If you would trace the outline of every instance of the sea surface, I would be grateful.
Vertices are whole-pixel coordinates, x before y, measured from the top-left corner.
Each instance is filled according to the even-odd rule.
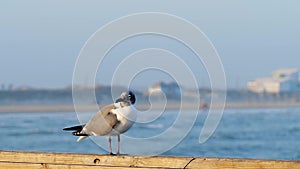
[[[203,144],[199,144],[199,135],[208,113],[204,111],[199,112],[198,117],[191,121],[184,119],[178,119],[178,111],[174,110],[168,110],[164,112],[150,122],[136,123],[125,135],[121,136],[121,153],[135,155],[147,155],[151,152],[156,152],[162,155],[175,156],[191,156],[214,157],[265,159],[300,160],[300,108],[283,108],[269,109],[228,109],[224,111],[222,118],[216,130],[210,138]],[[58,152],[94,153],[99,154],[107,153],[107,143],[105,137],[95,137],[89,138],[80,142],[76,142],[76,137],[71,135],[71,133],[63,131],[62,128],[71,126],[79,123],[76,113],[46,113],[0,113],[0,150],[18,150],[35,151]],[[116,146],[116,139],[113,137],[114,151]],[[91,117],[94,113],[86,113],[86,117]],[[186,132],[186,126],[191,126],[191,130]],[[184,111],[181,113],[192,114],[189,110]],[[174,129],[172,133],[165,132],[169,129]],[[151,114],[157,114],[157,112],[145,112]],[[179,138],[185,132],[183,140]],[[174,125],[176,119],[179,125]],[[79,117],[85,116],[81,114]]]

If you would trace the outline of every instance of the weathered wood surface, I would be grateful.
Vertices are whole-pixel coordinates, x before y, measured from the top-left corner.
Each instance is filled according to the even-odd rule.
[[[0,151],[0,169],[13,169],[18,168],[27,169],[92,169],[105,168],[110,169],[147,168],[197,168],[201,169],[228,168],[249,168],[254,169],[258,168],[283,169],[300,169],[300,161],[291,161],[269,160],[234,159],[209,158],[191,157],[178,157],[156,156],[112,156],[108,155],[86,154],[62,153],[53,153],[31,152],[9,151]]]

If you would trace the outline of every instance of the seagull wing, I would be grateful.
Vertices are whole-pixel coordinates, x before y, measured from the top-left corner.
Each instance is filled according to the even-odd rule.
[[[118,124],[119,122],[116,115],[113,113],[111,111],[116,108],[114,104],[111,104],[104,107],[98,112],[94,115],[92,119],[85,125],[81,132],[83,134],[98,136],[101,136],[109,134],[112,130],[114,126]]]

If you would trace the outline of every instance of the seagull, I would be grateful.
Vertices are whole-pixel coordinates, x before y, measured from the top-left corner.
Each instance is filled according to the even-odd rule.
[[[136,113],[134,105],[136,100],[135,95],[130,91],[126,92],[122,92],[120,96],[114,103],[107,105],[100,109],[100,111],[95,114],[86,124],[65,128],[62,130],[69,131],[75,131],[71,133],[75,136],[79,136],[77,142],[82,140],[89,136],[106,136],[109,144],[110,155],[114,155],[112,152],[111,136],[117,136],[118,140],[118,146],[117,155],[121,154],[120,153],[120,134],[125,132],[132,127],[136,118]]]

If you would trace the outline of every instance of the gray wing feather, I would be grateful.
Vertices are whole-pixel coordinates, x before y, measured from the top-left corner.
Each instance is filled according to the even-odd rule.
[[[111,110],[116,108],[113,103],[104,107],[98,112],[94,115],[92,119],[86,124],[82,131],[82,133],[84,133],[90,135],[96,135],[101,136],[109,134],[112,130],[112,129],[118,122],[117,116],[115,114],[111,113]]]

